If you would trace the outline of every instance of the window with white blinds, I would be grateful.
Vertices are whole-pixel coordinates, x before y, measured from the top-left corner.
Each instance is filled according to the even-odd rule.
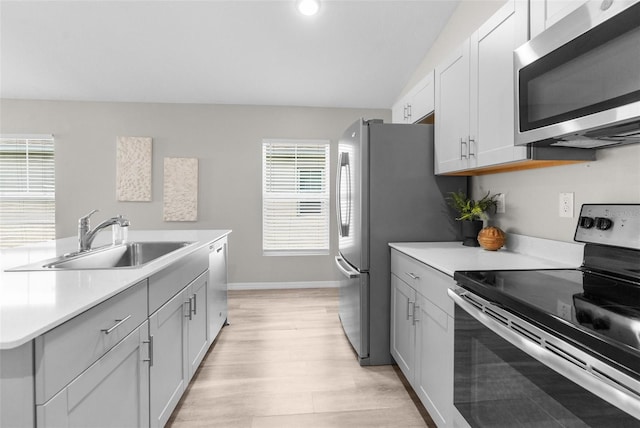
[[[5,248],[48,240],[55,239],[55,184],[54,141],[51,135],[35,135],[33,136],[0,136],[0,247]]]
[[[263,255],[316,255],[329,253],[329,202],[330,198],[329,185],[329,141],[307,140],[263,140]]]

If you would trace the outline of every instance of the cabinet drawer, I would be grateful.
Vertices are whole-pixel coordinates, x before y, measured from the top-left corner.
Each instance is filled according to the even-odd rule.
[[[145,280],[102,303],[35,339],[36,404],[43,404],[146,320],[147,316],[147,281]]]
[[[149,279],[149,316],[157,310],[202,273],[208,269],[209,265],[209,247],[205,246],[183,259],[184,261],[177,262],[165,269],[153,275]]]
[[[395,274],[399,278],[414,288],[416,288],[416,283],[420,275],[423,264],[395,250],[391,250],[391,272]]]
[[[453,316],[453,302],[448,296],[447,289],[455,285],[455,281],[447,275],[425,264],[393,249],[391,259],[391,269],[393,273],[413,287],[418,293],[424,296],[450,315]]]

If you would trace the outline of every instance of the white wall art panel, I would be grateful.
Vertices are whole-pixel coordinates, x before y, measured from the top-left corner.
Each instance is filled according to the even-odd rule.
[[[164,221],[197,221],[198,191],[198,158],[164,158],[164,192],[163,201],[164,213],[163,217]]]
[[[151,201],[152,165],[152,138],[148,137],[117,137],[116,164],[116,197],[118,201]]]

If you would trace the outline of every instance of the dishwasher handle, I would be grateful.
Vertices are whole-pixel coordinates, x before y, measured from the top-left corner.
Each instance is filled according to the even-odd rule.
[[[360,277],[360,272],[350,267],[342,257],[338,256],[335,257],[335,262],[338,268],[342,274],[351,279]]]

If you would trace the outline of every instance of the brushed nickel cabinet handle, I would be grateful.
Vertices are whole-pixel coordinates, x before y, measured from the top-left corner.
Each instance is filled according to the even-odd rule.
[[[154,339],[153,335],[150,335],[148,341],[143,341],[143,343],[148,344],[148,354],[149,358],[147,359],[143,359],[144,362],[149,362],[149,367],[153,367],[153,348],[154,350],[153,342],[154,344],[153,339]]]
[[[131,315],[128,315],[128,316],[122,319],[116,319],[115,322],[117,323],[110,328],[106,329],[101,329],[101,332],[105,333],[107,335],[111,333],[112,332],[129,319],[131,318]]]
[[[193,304],[192,297],[189,297],[187,301],[185,301],[185,304],[188,304],[189,306],[187,315],[185,315],[186,318],[190,318],[188,319],[191,320],[193,319],[192,314],[193,316]]]

